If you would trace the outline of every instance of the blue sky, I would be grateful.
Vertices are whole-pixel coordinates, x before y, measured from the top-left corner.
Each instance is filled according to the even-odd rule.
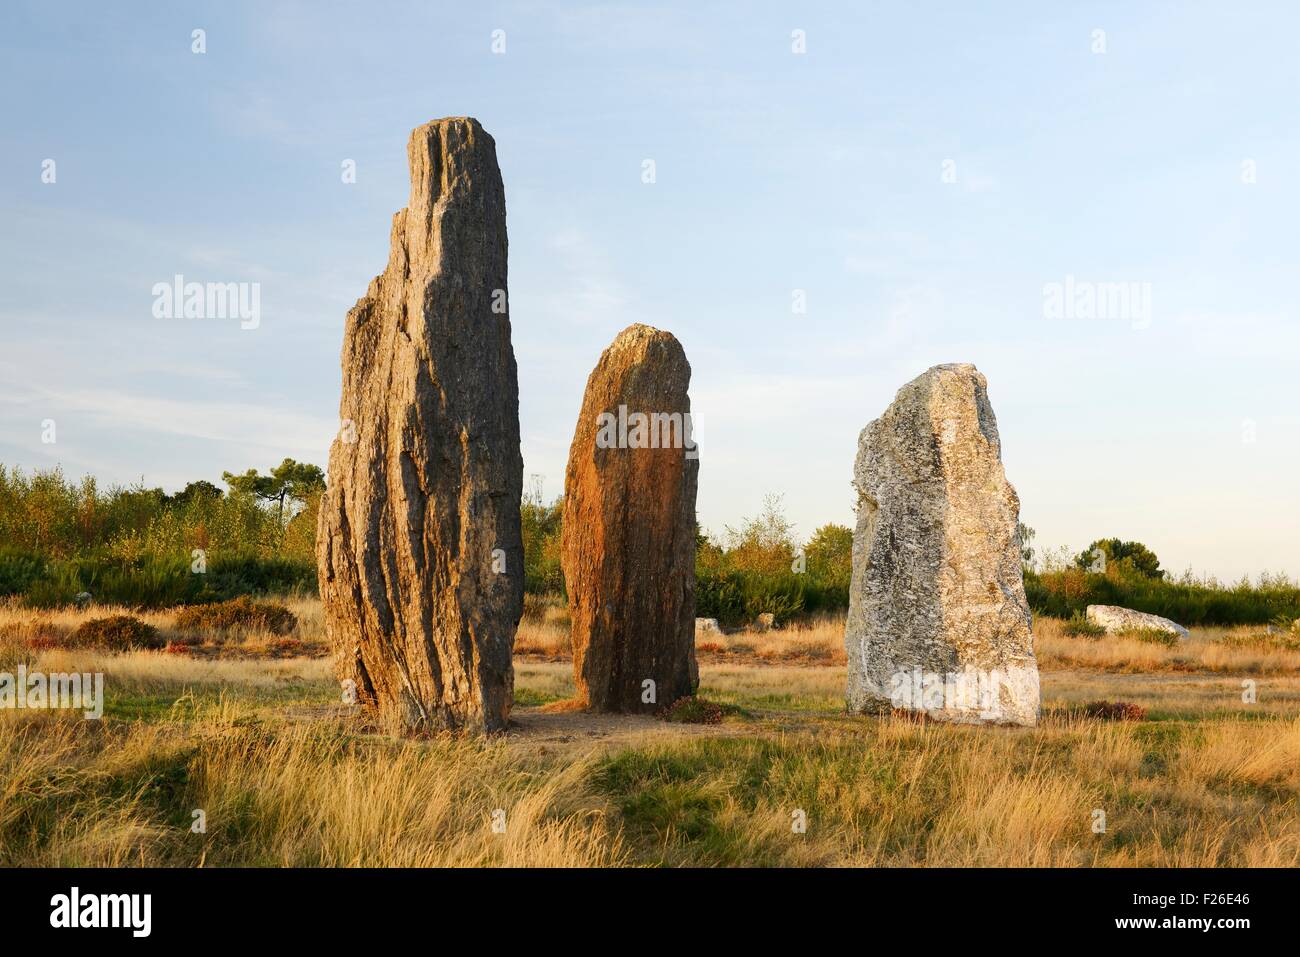
[[[1168,566],[1233,578],[1268,570],[1300,575],[1300,421],[1297,215],[1300,211],[1300,59],[1293,54],[1300,13],[1288,3],[950,3],[806,4],[6,4],[0,15],[0,220],[0,463],[169,487],[294,457],[324,464],[337,419],[343,317],[386,261],[390,217],[407,199],[404,145],[410,128],[438,116],[473,114],[496,139],[508,198],[511,318],[519,368],[524,466],[557,495],[586,377],[603,347],[628,323],[645,322],[676,333],[693,365],[692,398],[701,450],[699,517],[713,531],[758,511],[766,494],[780,493],[800,532],[852,519],[851,468],[858,433],[908,380],[938,362],[973,361],[988,378],[1008,472],[1041,546],[1075,548],[1111,535],[1145,541]],[[178,273],[193,281],[260,282],[262,323],[154,318],[151,288]],[[1149,283],[1149,321],[1046,318],[1044,284],[1075,281]],[[193,29],[205,29],[207,53],[190,52]],[[343,160],[356,160],[357,182],[342,183]],[[55,420],[57,442],[42,443],[43,420]],[[56,182],[42,183],[43,160],[56,160]],[[505,54],[492,53],[492,31],[505,30]],[[642,183],[643,160],[655,160],[656,182]],[[792,53],[793,30],[804,30],[806,53]],[[792,312],[794,290],[804,290],[807,312]]]

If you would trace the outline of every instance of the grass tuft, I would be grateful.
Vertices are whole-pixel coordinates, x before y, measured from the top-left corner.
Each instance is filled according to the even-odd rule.
[[[1094,719],[1113,721],[1144,721],[1147,716],[1147,709],[1134,703],[1124,702],[1095,701],[1086,705],[1082,710],[1083,716]]]

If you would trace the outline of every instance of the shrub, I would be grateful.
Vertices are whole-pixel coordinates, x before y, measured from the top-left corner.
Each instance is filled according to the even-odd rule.
[[[41,577],[44,571],[44,563],[38,555],[8,550],[0,551],[0,597],[25,593],[31,585]]]
[[[776,576],[754,577],[747,583],[747,594],[744,605],[746,619],[753,621],[763,614],[771,614],[773,618],[773,627],[782,628],[795,616],[803,612],[805,605],[805,591],[803,578],[790,573]]]
[[[668,722],[696,724],[721,724],[723,717],[722,708],[717,704],[696,696],[686,696],[678,699],[658,712],[657,716]]]
[[[317,590],[317,574],[315,561],[301,558],[256,555],[239,553],[210,559],[207,575],[190,575],[201,580],[201,588],[191,601],[198,603],[229,600],[243,595],[295,592],[315,594]]]
[[[57,647],[66,643],[69,629],[56,625],[49,620],[37,617],[24,620],[10,621],[0,626],[0,641],[7,641],[27,645],[31,647]]]
[[[90,647],[116,651],[127,651],[139,649],[160,649],[166,644],[159,636],[156,628],[130,615],[119,615],[85,621],[69,635],[69,644],[76,647]]]
[[[300,559],[237,554],[209,557],[205,574],[197,574],[191,570],[191,558],[184,556],[145,553],[129,557],[90,554],[36,564],[15,556],[0,557],[0,590],[20,595],[30,607],[48,608],[72,605],[78,592],[90,592],[96,602],[140,608],[159,608],[227,600],[245,594],[296,591],[314,593],[316,586],[315,563]]]
[[[708,568],[700,568],[697,563],[696,592],[696,616],[716,618],[723,626],[736,626],[746,621],[746,584],[744,576],[740,573]]]
[[[563,504],[563,498],[558,498],[550,505],[543,504],[539,492],[534,492],[525,496],[520,507],[524,569],[525,591],[534,594],[563,594],[565,586],[560,561],[560,546]]]
[[[1292,631],[1245,631],[1230,633],[1218,639],[1215,643],[1231,648],[1248,648],[1264,650],[1291,651],[1300,651],[1300,632]]]
[[[1106,634],[1106,629],[1100,625],[1088,620],[1083,612],[1077,611],[1062,626],[1063,634],[1073,637],[1098,638]]]
[[[226,630],[232,628],[262,629],[277,635],[286,635],[296,627],[297,617],[287,608],[282,605],[267,603],[255,603],[246,595],[228,601],[214,604],[190,606],[181,610],[176,617],[176,628],[183,630]]]
[[[1224,586],[1212,580],[1153,578],[1125,571],[1121,566],[1108,566],[1106,573],[1090,573],[1076,567],[1025,574],[1026,593],[1032,610],[1037,614],[1067,619],[1077,612],[1082,614],[1088,604],[1116,605],[1166,617],[1189,627],[1201,625],[1262,625],[1274,620],[1300,617],[1300,586],[1286,579],[1264,577],[1256,584],[1244,581],[1232,586]]]
[[[792,640],[785,643],[779,653],[779,657],[785,659],[806,659],[818,661],[829,661],[835,657],[835,649],[817,641],[807,640]]]
[[[1083,710],[1083,716],[1100,720],[1121,720],[1136,721],[1145,720],[1147,713],[1145,708],[1134,703],[1120,702],[1096,701],[1086,705]]]
[[[1180,639],[1177,634],[1165,630],[1149,628],[1145,629],[1138,629],[1123,633],[1123,637],[1134,639],[1140,642],[1161,645],[1167,647],[1176,647]]]
[[[271,644],[267,651],[275,656],[292,657],[303,653],[306,646],[301,639],[289,637],[291,638],[279,638]]]

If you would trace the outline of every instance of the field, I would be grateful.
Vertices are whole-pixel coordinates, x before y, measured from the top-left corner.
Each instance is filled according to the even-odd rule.
[[[1126,638],[1071,638],[1056,619],[1035,622],[1045,713],[1037,730],[951,727],[901,716],[853,717],[843,714],[844,663],[841,626],[833,618],[769,633],[741,632],[700,642],[701,695],[723,707],[721,724],[669,723],[655,718],[591,716],[558,707],[573,691],[562,607],[531,599],[517,642],[515,729],[491,741],[444,737],[399,740],[377,734],[342,700],[324,651],[315,599],[289,601],[300,622],[291,636],[236,631],[195,637],[174,632],[172,610],[141,614],[174,643],[169,650],[112,654],[60,646],[60,639],[91,612],[0,607],[0,670],[103,671],[106,711],[98,722],[68,712],[0,711],[0,865],[248,865],[767,865],[1294,866],[1300,863],[1300,655],[1291,638],[1259,628],[1199,629],[1177,649]],[[1088,706],[1101,700],[1141,706],[1128,720],[1106,720]]]

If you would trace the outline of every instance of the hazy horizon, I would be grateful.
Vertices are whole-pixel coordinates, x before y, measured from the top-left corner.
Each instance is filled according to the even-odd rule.
[[[381,18],[337,6],[272,3],[125,10],[78,4],[10,4],[0,14],[6,149],[0,153],[0,464],[169,489],[295,458],[324,466],[337,422],[343,317],[387,260],[391,215],[407,203],[406,139],[413,126],[444,115],[474,115],[495,138],[507,195],[511,298],[526,488],[541,474],[546,499],[558,496],[587,374],[618,331],[638,321],[674,332],[692,364],[691,404],[700,450],[698,518],[713,533],[756,513],[776,493],[804,539],[825,522],[853,525],[852,466],[858,435],[905,383],[936,363],[973,362],[987,378],[1007,470],[1040,553],[1112,536],[1145,542],[1173,575],[1189,568],[1228,581],[1269,571],[1300,577],[1300,421],[1293,367],[1300,342],[1293,285],[1300,136],[1284,123],[1300,74],[1289,40],[1300,14],[1280,2],[1232,10],[1206,3],[1054,9],[1013,2],[988,13],[940,3],[849,8],[495,4],[457,11],[394,3]],[[188,281],[258,284],[260,320],[157,318],[153,288],[180,274]],[[1113,318],[1088,318],[1081,290],[1121,304]],[[42,442],[46,419],[57,423],[57,442]]]

